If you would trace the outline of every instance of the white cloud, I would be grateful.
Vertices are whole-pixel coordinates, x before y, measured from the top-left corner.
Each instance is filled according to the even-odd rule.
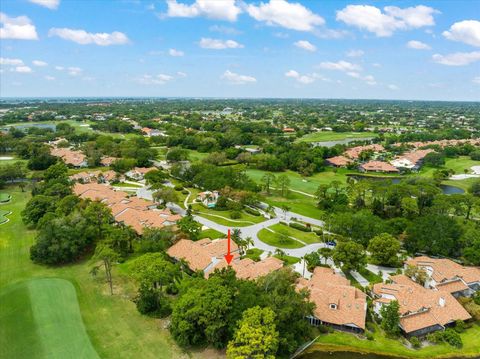
[[[399,87],[397,85],[393,84],[389,84],[388,87],[390,90],[395,91],[399,89]]]
[[[453,24],[448,31],[445,31],[441,34],[447,39],[451,40],[465,43],[473,46],[480,47],[480,21],[474,20],[464,20]]]
[[[0,57],[0,65],[15,66],[20,66],[24,64],[22,60],[21,59],[7,58]]]
[[[10,71],[20,73],[31,73],[32,71],[32,69],[30,67],[26,66],[17,66],[13,68],[12,67]]]
[[[407,42],[406,46],[409,48],[419,50],[430,50],[431,48],[429,45],[420,41],[415,40],[411,40]]]
[[[73,76],[77,76],[81,74],[84,71],[81,68],[77,67],[68,67],[67,70],[69,75]]]
[[[64,69],[64,67],[62,66],[55,66],[55,69],[59,71],[63,71]]]
[[[187,73],[179,71],[178,70],[177,75],[179,78],[183,78],[187,77]]]
[[[232,27],[228,27],[219,25],[214,25],[209,27],[209,30],[213,32],[217,32],[229,35],[238,35],[242,32]]]
[[[480,84],[480,76],[477,76],[473,78],[472,81],[473,83]]]
[[[0,29],[0,39],[8,39],[31,40],[37,40],[38,36],[35,27],[27,16],[12,17],[8,17],[5,13],[0,12],[0,22],[3,26]]]
[[[349,5],[337,12],[336,19],[350,25],[373,33],[380,37],[386,37],[391,36],[396,30],[405,30],[418,28],[426,26],[431,26],[435,24],[433,16],[438,11],[430,7],[421,5],[402,9],[394,6],[390,6],[384,7],[384,13],[380,9],[374,6],[368,5]]]
[[[154,76],[146,74],[136,79],[137,82],[144,85],[162,85],[174,79],[173,76],[168,75],[166,74],[162,74],[154,75]]]
[[[353,72],[358,71],[362,68],[360,66],[346,61],[340,60],[342,61],[334,62],[323,62],[319,64],[319,68],[330,70],[334,70],[346,72]]]
[[[465,66],[480,60],[480,51],[473,51],[475,52],[461,53],[461,52],[444,55],[438,54],[433,54],[432,60],[440,64],[450,66]]]
[[[286,77],[295,79],[298,82],[305,85],[310,84],[316,81],[317,80],[322,80],[327,81],[329,80],[316,73],[302,75],[297,72],[297,71],[293,70],[289,70],[284,74],[285,76]]]
[[[241,9],[236,4],[235,0],[197,0],[191,5],[179,3],[175,0],[167,0],[168,11],[166,15],[169,17],[185,17],[189,18],[203,16],[211,19],[232,21],[236,21],[238,16],[241,12]]]
[[[49,64],[45,62],[40,60],[33,60],[32,62],[34,66],[43,67],[47,66]]]
[[[54,81],[55,79],[55,77],[49,75],[45,75],[47,76],[44,76],[44,80],[45,79],[49,81]]]
[[[57,9],[60,3],[60,0],[29,0],[29,2],[45,7],[49,9],[53,10]]]
[[[308,41],[304,40],[300,40],[296,42],[295,41],[294,45],[299,48],[303,49],[307,51],[314,52],[316,51],[316,46],[312,44]]]
[[[280,26],[288,29],[300,31],[312,31],[317,26],[325,24],[325,20],[320,16],[314,13],[299,3],[290,3],[284,0],[271,0],[267,3],[260,3],[259,7],[252,4],[246,5],[246,10],[251,17],[258,21],[263,22],[271,26]]]
[[[184,56],[184,52],[182,51],[171,48],[168,52],[170,56],[176,57],[180,57]]]
[[[351,57],[360,57],[364,55],[364,51],[362,50],[351,50],[346,53],[346,56]]]
[[[228,81],[229,83],[239,85],[244,84],[253,83],[257,82],[256,78],[246,75],[241,75],[228,70],[224,72],[224,74],[220,77],[223,79]]]
[[[376,80],[375,79],[372,75],[368,75],[361,78],[361,79],[367,83],[367,84],[372,86],[377,84]]]
[[[243,48],[244,46],[233,40],[224,40],[208,38],[201,38],[200,43],[199,41],[199,46],[205,49],[216,49],[214,50],[226,49]]]
[[[49,36],[57,36],[65,40],[72,41],[82,45],[91,44],[95,44],[100,46],[119,45],[127,44],[129,41],[128,37],[122,32],[115,31],[111,33],[89,33],[84,30],[80,29],[58,28],[51,28],[49,31]]]

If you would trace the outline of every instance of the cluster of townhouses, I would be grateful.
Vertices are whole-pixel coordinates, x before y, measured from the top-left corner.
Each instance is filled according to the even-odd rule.
[[[327,164],[336,167],[345,167],[357,165],[359,170],[365,172],[399,173],[405,170],[411,170],[416,171],[420,169],[423,160],[429,153],[436,152],[432,149],[421,149],[427,146],[438,146],[442,148],[449,146],[457,146],[467,144],[475,146],[480,146],[480,139],[468,139],[464,140],[442,140],[426,142],[419,142],[397,143],[393,145],[397,147],[406,146],[413,148],[411,151],[406,152],[401,155],[397,156],[389,162],[378,160],[372,160],[364,162],[361,161],[361,154],[366,151],[372,152],[375,158],[385,152],[385,148],[379,144],[373,144],[353,147],[346,150],[342,155],[329,158],[326,160]]]
[[[458,321],[466,321],[472,318],[457,300],[458,296],[469,296],[480,289],[480,268],[463,266],[447,259],[435,259],[427,257],[416,257],[405,264],[426,270],[428,279],[424,287],[403,274],[391,276],[388,282],[376,284],[366,293],[351,285],[350,281],[330,268],[316,267],[310,279],[299,278],[296,285],[297,290],[307,289],[311,300],[316,306],[312,316],[307,318],[312,325],[326,325],[340,330],[358,333],[365,331],[367,310],[367,296],[373,300],[373,312],[380,316],[382,306],[398,300],[400,308],[400,328],[405,336],[422,336],[437,330],[442,330]],[[227,266],[224,256],[227,252],[227,239],[210,240],[204,239],[195,242],[184,239],[178,242],[167,250],[169,256],[178,261],[183,260],[192,271],[202,271],[207,279],[216,270]],[[238,278],[254,280],[283,267],[283,261],[273,257],[268,257],[256,262],[247,258],[241,259],[236,245],[232,242],[231,251],[234,257],[231,264]]]
[[[131,196],[125,192],[113,189],[108,183],[102,184],[94,182],[90,182],[82,183],[78,182],[73,186],[73,192],[81,198],[96,201],[103,203],[110,208],[113,216],[116,221],[132,227],[137,233],[142,234],[145,228],[160,228],[174,225],[182,217],[177,214],[173,214],[170,210],[166,209],[159,210],[154,202]],[[79,176],[75,174],[72,179]]]

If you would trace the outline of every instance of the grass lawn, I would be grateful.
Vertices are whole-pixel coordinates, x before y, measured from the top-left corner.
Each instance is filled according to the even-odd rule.
[[[285,265],[289,266],[294,264],[300,261],[300,258],[292,256],[284,255],[274,255],[274,257],[279,259],[283,261]]]
[[[249,258],[255,261],[259,261],[260,260],[260,256],[264,251],[260,249],[256,248],[250,248],[252,249],[248,249],[246,253],[245,258]]]
[[[9,165],[19,163],[26,165],[28,161],[20,158],[16,158],[15,156],[8,154],[0,154],[0,157],[4,157],[2,156],[9,157],[15,157],[12,159],[0,159],[0,167],[3,165]]]
[[[74,286],[68,281],[63,279],[45,278],[20,282],[3,288],[0,292],[0,321],[2,325],[0,329],[0,346],[3,358],[90,358],[95,359],[100,358],[93,347],[82,320]]]
[[[225,236],[226,235],[222,233],[213,229],[206,229],[208,230],[203,230],[200,234],[200,238],[209,238],[213,240],[213,239],[224,238]]]
[[[140,184],[127,183],[121,182],[119,182],[111,186],[116,187],[130,187],[141,188],[144,187]]]
[[[79,306],[81,315],[86,331],[95,350],[102,359],[133,358],[180,358],[188,355],[176,346],[168,331],[159,320],[140,315],[131,299],[135,294],[135,288],[130,280],[120,275],[118,270],[114,267],[114,296],[110,296],[103,275],[93,278],[90,274],[92,263],[86,261],[59,267],[47,267],[34,264],[29,260],[29,249],[33,242],[35,232],[27,229],[21,220],[20,213],[30,196],[27,192],[21,192],[17,187],[7,187],[8,192],[12,195],[12,202],[2,205],[2,209],[12,211],[9,222],[0,227],[0,292],[5,295],[6,287],[29,279],[52,278],[65,279],[71,283],[76,291],[77,303],[74,295],[68,304],[69,310]],[[0,329],[14,338],[8,345],[17,347],[27,340],[23,336],[31,335],[22,329],[22,325],[28,325],[29,313],[23,313],[25,318],[17,316],[18,323],[13,323],[7,327],[1,319]],[[26,354],[12,355],[3,355],[1,351],[6,349],[2,342],[0,346],[0,358],[11,358],[45,359],[53,357],[48,354],[55,349],[52,345],[46,354],[39,350],[24,348]],[[42,311],[55,311],[63,299],[58,295],[54,298],[46,301],[38,296],[32,298],[42,300]],[[218,353],[196,351],[188,356],[193,358],[218,358]],[[33,346],[36,342],[41,343],[43,339],[41,333],[48,333],[49,328],[37,328],[36,337],[28,342]],[[25,295],[19,288],[19,292],[11,297],[7,295],[2,301],[25,301]],[[9,315],[10,306],[0,305],[0,319]],[[63,348],[68,344],[55,342]],[[76,354],[76,358],[83,357]]]
[[[188,149],[188,157],[190,161],[194,162],[203,160],[203,159],[209,155],[209,153],[202,153],[195,150],[192,150]]]
[[[10,195],[7,193],[0,193],[0,203],[4,202],[8,202],[10,199]]]
[[[333,333],[325,335],[321,335],[313,346],[306,351],[307,353],[315,351],[348,351],[371,352],[379,354],[400,356],[408,358],[463,357],[466,356],[478,358],[480,351],[480,324],[473,327],[460,334],[463,342],[463,347],[459,349],[453,347],[446,344],[440,344],[428,346],[417,350],[407,348],[398,340],[386,338],[378,328],[378,326],[374,334],[374,340],[370,340],[360,339],[354,335],[337,331]]]
[[[314,233],[312,232],[304,232],[300,230],[290,227],[281,223],[280,223],[270,226],[269,228],[275,231],[275,232],[284,233],[291,237],[293,237],[299,240],[308,244],[316,243],[320,242],[321,238]]]
[[[279,234],[270,231],[266,229],[261,229],[258,233],[258,238],[262,241],[270,245],[275,246],[281,248],[285,248],[289,249],[294,248],[300,248],[305,245],[291,238],[285,238],[281,243]]]
[[[192,205],[193,209],[199,212],[198,215],[199,215],[215,222],[222,225],[236,227],[243,227],[258,223],[265,221],[265,218],[262,216],[254,216],[249,214],[243,211],[241,213],[240,211],[241,217],[237,219],[231,219],[230,217],[231,211],[224,211],[209,209],[198,203]]]
[[[378,134],[371,132],[342,132],[324,131],[316,132],[310,133],[302,137],[297,140],[299,142],[311,142],[332,141],[336,141],[340,140],[356,138],[361,139],[366,138],[377,137]]]
[[[364,268],[359,271],[359,272],[364,278],[368,280],[371,284],[382,283],[383,281],[382,277],[377,274],[372,272],[369,270],[365,268]]]
[[[10,211],[0,209],[0,224],[2,224],[8,221],[8,220],[7,216],[10,215]]]

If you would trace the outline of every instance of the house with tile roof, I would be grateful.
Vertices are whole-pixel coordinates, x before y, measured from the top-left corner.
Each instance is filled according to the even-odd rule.
[[[185,239],[182,239],[176,243],[167,250],[167,254],[176,260],[185,260],[192,271],[196,271],[200,270],[204,272],[206,276],[213,271],[216,266],[222,262],[225,262],[224,256],[227,254],[227,238],[212,240],[207,238],[197,241],[193,241]],[[234,259],[239,257],[239,248],[235,243],[231,242],[231,253],[234,257]]]
[[[373,160],[362,164],[359,167],[360,170],[364,172],[381,172],[394,173],[398,173],[399,171],[397,168],[386,162]]]
[[[382,145],[378,144],[370,144],[372,145],[358,146],[347,149],[344,153],[345,156],[351,159],[355,160],[359,159],[361,153],[365,151],[371,151],[374,153],[380,153],[385,151],[385,149]]]
[[[73,192],[81,198],[103,203],[109,207],[116,222],[131,226],[138,234],[142,234],[146,228],[161,228],[167,226],[173,226],[176,222],[182,218],[180,215],[172,213],[169,209],[158,210],[154,202],[135,197],[131,197],[125,192],[121,191],[117,191],[107,185],[96,183],[74,183]]]
[[[408,337],[415,336],[424,336],[429,333],[439,330],[444,330],[446,327],[454,325],[458,320],[465,321],[471,319],[470,315],[456,299],[447,291],[441,291],[432,289],[428,289],[418,284],[405,275],[396,275],[391,277],[392,283],[380,283],[373,285],[372,292],[375,298],[373,302],[374,311],[380,316],[382,306],[387,305],[392,301],[397,301],[399,305],[400,323],[400,327],[403,333]]]
[[[153,167],[147,167],[149,168],[143,167],[136,167],[125,173],[125,175],[135,180],[139,181],[143,180],[145,175],[149,172],[155,170],[157,170],[157,168]]]
[[[326,159],[327,164],[328,164],[335,167],[345,167],[354,162],[350,159],[344,156],[336,156],[334,157],[333,157]]]
[[[405,153],[401,156],[397,156],[394,160],[390,161],[390,164],[397,168],[402,169],[418,170],[421,166],[423,160],[429,153],[436,152],[432,149],[423,149],[425,150],[418,149],[420,150],[415,150]]]
[[[297,290],[306,289],[310,291],[310,299],[316,306],[314,312],[314,316],[308,318],[312,325],[327,325],[336,329],[359,333],[364,331],[365,327],[367,307],[366,294],[357,288],[351,285],[349,280],[338,274],[332,268],[316,267],[310,279],[300,278],[297,283]]]
[[[407,261],[406,265],[418,267],[423,269],[427,272],[428,278],[425,284],[426,288],[431,288],[440,291],[445,291],[450,293],[455,296],[470,296],[476,291],[480,290],[480,267],[473,267],[463,266],[449,259],[441,258],[443,259],[432,258],[425,256],[419,256]]]
[[[57,148],[55,147],[50,149],[50,155],[61,158],[65,164],[75,167],[87,167],[87,159],[85,155],[81,151],[77,151],[67,148]]]
[[[249,258],[245,258],[241,259],[237,257],[230,264],[232,268],[236,273],[236,277],[241,279],[245,279],[254,280],[258,278],[266,275],[283,267],[283,261],[277,258],[273,257],[268,257],[257,262],[256,262]],[[220,269],[225,268],[229,265],[225,261],[221,261],[214,269]]]

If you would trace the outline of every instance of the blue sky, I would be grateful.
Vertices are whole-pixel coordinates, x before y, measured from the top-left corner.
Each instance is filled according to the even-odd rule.
[[[480,1],[394,1],[190,0],[145,1],[45,0],[2,0],[0,8],[0,97],[62,96],[257,97],[360,98],[391,99],[480,100]]]

